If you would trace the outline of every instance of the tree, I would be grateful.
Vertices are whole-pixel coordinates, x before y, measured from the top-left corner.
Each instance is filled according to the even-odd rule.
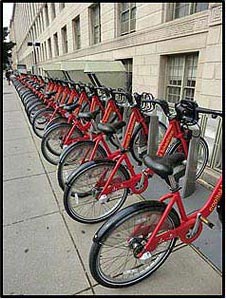
[[[9,64],[10,64],[8,59],[12,57],[11,50],[16,44],[15,43],[11,41],[7,42],[6,39],[9,33],[8,28],[9,27],[3,27],[3,69],[6,69]]]

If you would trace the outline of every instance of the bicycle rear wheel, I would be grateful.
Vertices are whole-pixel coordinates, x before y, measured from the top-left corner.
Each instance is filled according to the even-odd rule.
[[[65,183],[70,174],[76,169],[83,163],[89,160],[89,158],[94,148],[95,144],[95,142],[91,140],[83,140],[85,141],[80,141],[73,144],[64,150],[59,161],[57,169],[57,173],[58,183],[63,191],[65,187]],[[94,160],[100,159],[106,157],[107,155],[104,149],[99,145],[98,144],[97,150],[94,157]]]
[[[176,238],[160,243],[153,252],[148,252],[138,259],[137,254],[144,247],[151,235],[161,217],[166,205],[157,201],[145,201],[147,202],[136,203],[122,210],[106,222],[98,231],[94,237],[89,257],[89,264],[91,273],[95,280],[103,286],[113,288],[126,287],[134,284],[148,277],[162,265],[171,252],[176,242]],[[178,226],[180,222],[176,211],[172,209],[162,225],[160,233],[173,229]]]
[[[128,189],[123,188],[112,192],[105,197],[99,198],[98,196],[106,183],[117,162],[107,160],[105,161],[93,161],[84,163],[74,172],[69,177],[65,187],[64,196],[64,204],[66,211],[71,218],[82,223],[96,223],[105,220],[116,212],[124,203],[128,194]],[[111,182],[112,186],[129,179],[129,175],[124,166],[120,165]]]
[[[43,155],[48,162],[52,164],[57,165],[59,161],[61,153],[63,152],[64,141],[66,137],[71,129],[73,125],[72,124],[64,123],[60,123],[54,125],[47,130],[43,136],[41,144],[41,150]],[[77,128],[75,127],[71,136],[71,138],[75,138],[83,136],[82,135],[81,131]]]
[[[44,131],[45,127],[49,121],[54,111],[52,108],[44,108],[42,109],[36,113],[33,117],[32,127],[35,134],[40,138],[42,138],[44,134]]]

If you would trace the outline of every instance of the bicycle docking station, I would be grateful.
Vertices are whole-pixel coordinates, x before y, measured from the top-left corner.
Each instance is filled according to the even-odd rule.
[[[159,130],[159,117],[156,115],[152,115],[151,114],[149,123],[148,140],[148,144],[147,151],[148,155],[152,156],[157,154],[156,153],[158,148]]]
[[[198,157],[200,134],[199,130],[195,129],[193,130],[192,131],[192,137],[190,141],[189,146],[187,161],[186,169],[183,183],[182,192],[182,197],[185,198],[193,194],[195,190],[196,178],[196,174],[198,162]]]
[[[185,198],[193,194],[195,190],[196,178],[196,174],[198,162],[198,158],[199,144],[200,134],[199,130],[190,128],[192,131],[192,136],[189,144],[189,148],[186,166],[185,174],[183,178],[182,197]],[[151,156],[155,156],[158,148],[159,126],[159,119],[158,115],[153,114],[148,117],[150,118],[149,125],[148,139],[147,154]],[[141,151],[139,154],[142,156],[142,134],[139,138],[139,143]],[[143,147],[143,151],[145,150]]]

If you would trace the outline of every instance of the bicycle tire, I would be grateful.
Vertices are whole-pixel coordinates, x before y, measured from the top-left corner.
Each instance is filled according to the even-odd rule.
[[[30,123],[32,124],[33,122],[34,117],[37,112],[46,107],[46,105],[42,102],[37,102],[35,103],[31,106],[30,107],[27,112],[28,118]]]
[[[25,108],[26,113],[29,114],[29,110],[35,105],[38,103],[40,104],[41,103],[46,106],[43,101],[42,101],[39,99],[35,99],[33,100],[26,105]]]
[[[201,176],[207,164],[209,155],[209,151],[207,143],[203,138],[204,137],[200,137],[199,142],[200,146],[202,147],[203,153],[203,160],[200,166],[197,170],[196,176],[196,180]],[[166,155],[170,155],[180,150],[181,142],[179,139],[169,146],[169,147],[166,152]]]
[[[142,129],[142,134],[146,136],[144,136],[144,147],[146,147],[142,153],[142,154],[146,154],[147,152],[148,135],[146,135],[144,134],[142,125],[140,123],[135,129],[133,134],[132,135],[129,147],[131,152],[132,156],[137,163],[141,165],[142,163],[142,156],[141,158],[138,152],[138,147],[136,144],[137,141],[139,137],[140,132]],[[160,142],[162,138],[167,129],[165,125],[160,120],[159,123],[159,131],[160,133],[159,140]]]
[[[116,161],[105,160],[85,162],[78,169],[71,173],[66,184],[64,192],[64,206],[67,213],[72,219],[82,223],[89,223],[91,224],[100,222],[108,218],[121,208],[127,197],[128,193],[128,188],[120,189],[119,192],[113,192],[108,196],[106,201],[102,202],[94,197],[102,188],[98,177],[97,181],[100,186],[95,186],[96,184],[92,176],[99,172],[102,180],[108,178],[112,169],[116,166]],[[121,164],[113,179],[113,185],[115,181],[123,181],[129,179],[129,175],[126,168]],[[118,195],[118,199],[117,202],[115,201]],[[83,184],[83,180],[85,180],[84,186]],[[104,185],[105,182],[101,183]]]
[[[55,118],[54,118],[49,122],[48,123],[45,128],[44,130],[47,131],[51,126],[61,123],[66,123],[69,121],[64,117],[60,116],[60,114],[57,114]]]
[[[45,127],[49,121],[54,111],[52,108],[44,108],[42,109],[36,113],[33,119],[32,126],[34,133],[40,138],[42,138],[44,134],[44,131]]]
[[[111,288],[116,288],[127,287],[139,282],[146,278],[156,271],[166,260],[171,253],[176,241],[176,237],[161,244],[148,256],[143,263],[141,259],[134,256],[135,252],[131,246],[132,242],[136,242],[140,246],[144,246],[142,242],[146,243],[156,225],[156,221],[161,216],[167,205],[154,200],[146,201],[133,204],[128,207],[123,209],[103,224],[101,228],[95,233],[89,256],[89,265],[90,271],[94,279],[103,286]],[[173,229],[181,224],[176,210],[172,209],[163,224],[162,230]],[[156,252],[165,243],[166,248]],[[123,260],[123,256],[126,256],[127,260]],[[106,271],[112,271],[112,275]],[[115,235],[117,240],[113,240]],[[105,261],[101,264],[102,259]],[[111,266],[109,263],[111,258]]]
[[[57,123],[49,128],[44,134],[41,143],[41,150],[43,155],[48,162],[54,165],[57,165],[59,161],[61,153],[62,153],[63,149],[63,145],[62,141],[63,139],[71,129],[73,125],[72,124],[64,123]],[[74,138],[83,136],[82,132],[77,128],[74,128],[71,138]],[[54,139],[56,142],[56,148],[53,148],[54,144]]]
[[[80,166],[81,162],[79,161],[83,161],[85,157],[89,158],[89,154],[95,146],[95,142],[91,140],[86,140],[82,141],[79,141],[67,147],[63,152],[60,158],[57,168],[57,177],[59,185],[63,191],[65,187],[65,183],[70,174],[71,173]],[[98,145],[96,155],[95,153],[94,160],[101,159],[107,156],[107,154],[103,147],[100,145]],[[88,151],[87,147],[91,148]],[[89,160],[87,160],[83,162],[83,163],[87,161]]]

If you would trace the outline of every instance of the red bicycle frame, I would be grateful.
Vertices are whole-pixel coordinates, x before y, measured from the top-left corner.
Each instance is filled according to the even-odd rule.
[[[141,173],[135,174],[134,167],[131,163],[126,152],[122,153],[122,150],[117,150],[111,155],[107,158],[117,161],[115,166],[110,175],[100,194],[100,196],[108,194],[123,188],[128,188],[135,194],[139,194],[143,192],[147,189],[148,185],[148,177],[153,175],[154,171],[148,168]],[[187,157],[188,153],[188,146],[187,141],[183,138],[184,134],[181,130],[179,122],[175,119],[169,120],[169,125],[161,143],[160,144],[156,155],[162,156],[165,154],[168,147],[173,138],[177,138],[180,139],[184,152]],[[141,125],[148,130],[148,128],[141,115],[141,119],[136,107],[131,114],[126,132],[125,133],[125,138],[123,142],[123,148],[128,149],[129,143],[135,123],[136,119],[143,120]],[[130,179],[120,183],[116,184],[111,184],[112,179],[123,161],[124,161],[130,173]],[[142,187],[136,189],[136,185],[142,180]]]
[[[148,251],[150,252],[156,248],[159,244],[177,237],[179,237],[183,242],[188,244],[194,241],[200,234],[202,230],[202,222],[207,222],[207,218],[212,212],[217,205],[217,203],[221,200],[222,196],[222,176],[221,176],[212,192],[208,198],[204,206],[198,210],[188,215],[186,214],[179,190],[173,193],[166,194],[159,199],[160,203],[166,200],[169,200],[169,202],[159,221],[147,242],[144,248],[138,257],[142,256],[144,252]],[[164,222],[174,205],[177,205],[180,217],[181,222],[179,226],[174,229],[168,230],[166,232],[158,233],[163,226]],[[200,218],[199,226],[193,236],[188,237],[189,230],[193,228],[198,218]],[[138,226],[136,230],[140,230]]]
[[[127,155],[125,154],[121,154],[121,150],[119,149],[112,153],[104,137],[104,133],[100,133],[100,134],[92,140],[96,143],[89,157],[89,161],[93,160],[97,151],[98,147],[98,146],[101,142],[106,151],[108,160],[109,159],[114,160],[118,159],[115,172],[113,171],[112,176],[109,177],[113,177],[119,166],[122,162],[124,160],[126,160],[126,163],[130,171],[132,177],[137,175],[134,171],[133,167]],[[144,118],[137,107],[133,107],[132,112],[130,116],[128,125],[125,134],[125,136],[122,147],[128,149],[133,131],[136,123],[137,122],[142,124],[144,131],[145,134],[148,134],[148,128]],[[101,122],[106,124],[112,112],[116,112],[120,122],[122,119],[122,117],[114,101],[110,100],[107,107],[104,115]],[[84,156],[82,161],[80,162],[82,163],[85,161],[89,153],[88,150],[87,152]]]
[[[65,145],[67,146],[75,142],[82,140],[90,139],[91,136],[89,132],[88,131],[91,126],[91,122],[87,122],[84,124],[79,120],[76,118],[74,116],[72,120],[73,124],[71,128],[64,138],[63,141],[63,145]],[[97,96],[95,94],[92,98],[90,108],[90,112],[94,112],[97,108],[101,110],[102,114],[104,112],[104,108],[101,102]],[[77,128],[82,132],[83,136],[74,138],[71,138],[73,134],[73,133],[76,128]],[[84,100],[82,98],[80,102],[78,102],[79,106],[79,107],[76,108],[74,114],[78,115],[79,112],[81,108],[81,105]]]

